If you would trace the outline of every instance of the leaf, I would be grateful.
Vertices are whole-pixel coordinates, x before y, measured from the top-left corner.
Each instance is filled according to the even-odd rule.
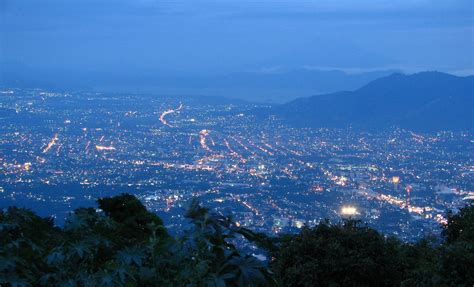
[[[125,283],[126,278],[129,277],[133,279],[133,276],[129,273],[127,269],[123,267],[119,267],[114,270],[114,275],[118,277],[119,278],[121,283]]]
[[[32,285],[30,284],[23,279],[19,278],[15,276],[16,277],[9,277],[5,278],[7,285],[13,287],[27,287]]]
[[[0,232],[12,230],[20,227],[19,226],[17,223],[1,223],[0,226]]]
[[[129,265],[134,264],[138,266],[142,266],[142,262],[145,257],[144,253],[141,249],[136,247],[131,247],[133,248],[127,248],[118,252],[116,256],[119,261],[124,263],[125,264]]]
[[[141,267],[139,270],[139,275],[140,279],[144,280],[148,280],[152,278],[153,278],[154,274],[155,276],[156,271],[155,269],[146,267]]]
[[[64,227],[65,230],[71,231],[83,229],[87,227],[88,225],[86,220],[83,216],[75,215],[77,214],[73,214],[69,216],[69,217],[66,221]]]
[[[81,259],[84,258],[85,255],[91,253],[91,249],[89,245],[87,243],[83,242],[78,242],[80,243],[73,244],[71,247],[74,252],[73,254],[75,254],[81,258]]]
[[[16,261],[11,257],[2,257],[4,256],[0,257],[0,271],[4,271],[10,269],[14,269],[16,266]]]
[[[265,277],[259,269],[264,268],[264,264],[252,256],[247,256],[245,257],[235,256],[230,259],[226,265],[231,266],[238,268],[240,274],[238,280],[240,286],[250,286],[257,285],[260,283],[265,282]]]
[[[47,256],[46,261],[48,265],[55,265],[59,264],[63,262],[65,258],[64,254],[59,250],[55,250],[57,251],[54,251]]]
[[[117,285],[115,281],[114,283],[114,279],[113,274],[108,273],[105,271],[101,271],[97,273],[94,276],[98,282],[96,282],[96,286],[112,287]]]

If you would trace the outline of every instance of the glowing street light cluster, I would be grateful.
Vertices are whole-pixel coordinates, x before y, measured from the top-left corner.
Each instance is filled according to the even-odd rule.
[[[352,206],[343,206],[341,209],[341,215],[346,216],[353,216],[359,214],[356,207]]]

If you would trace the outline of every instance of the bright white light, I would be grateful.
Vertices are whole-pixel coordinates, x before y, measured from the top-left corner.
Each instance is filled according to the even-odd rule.
[[[341,209],[341,214],[346,216],[350,216],[358,214],[358,212],[356,208],[357,207],[351,206],[343,206]]]
[[[104,146],[96,145],[96,149],[99,151],[103,150],[108,151],[116,150],[116,148],[112,146]]]

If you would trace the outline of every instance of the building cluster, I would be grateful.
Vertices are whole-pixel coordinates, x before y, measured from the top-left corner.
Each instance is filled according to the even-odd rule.
[[[78,93],[54,93],[41,90],[5,89],[0,91],[0,196],[1,208],[13,204],[32,208],[44,215],[53,214],[60,223],[73,208],[92,204],[96,198],[126,192],[137,195],[150,209],[156,211],[170,227],[177,229],[186,222],[182,218],[187,202],[196,196],[203,204],[223,213],[230,213],[239,224],[260,231],[274,233],[295,231],[306,225],[313,226],[325,218],[335,222],[345,218],[359,219],[387,234],[395,235],[408,241],[440,231],[440,224],[444,224],[447,210],[460,208],[474,198],[473,138],[469,132],[442,132],[422,134],[396,128],[378,132],[367,132],[350,129],[326,129],[294,128],[274,116],[262,117],[255,112],[266,107],[198,97],[176,97],[120,94]]]

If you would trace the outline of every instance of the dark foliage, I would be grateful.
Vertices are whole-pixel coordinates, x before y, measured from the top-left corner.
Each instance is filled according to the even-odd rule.
[[[443,246],[440,258],[440,263],[441,265],[440,272],[444,277],[449,279],[452,285],[462,285],[466,282],[468,286],[474,286],[474,205],[460,209],[460,212],[456,214],[450,213],[448,215],[448,223],[445,227],[443,233],[445,235],[447,244]]]
[[[121,237],[133,239],[142,240],[151,235],[148,227],[150,224],[159,227],[159,233],[162,237],[167,234],[165,228],[164,230],[162,220],[156,215],[147,211],[146,209],[138,199],[132,195],[128,194],[123,194],[118,196],[107,198],[102,198],[98,200],[99,208],[103,210],[104,214],[116,222],[119,223],[118,228]]]
[[[448,224],[444,227],[443,233],[448,243],[453,243],[457,241],[463,241],[474,242],[474,208],[470,208],[466,207],[466,208],[461,209],[459,213],[455,214],[451,212],[448,213]]]
[[[374,230],[361,225],[355,221],[347,221],[342,225],[331,225],[326,222],[322,222],[314,229],[306,228],[298,235],[285,239],[282,243],[281,250],[275,254],[277,258],[274,265],[275,270],[281,277],[285,285],[290,286],[395,286],[399,285],[406,268],[401,253],[403,246],[400,242],[392,238],[385,238]]]
[[[7,286],[472,286],[474,282],[474,250],[473,246],[474,206],[466,207],[456,214],[450,213],[444,233],[446,243],[436,244],[428,240],[422,240],[415,244],[407,244],[393,238],[386,237],[359,222],[350,220],[339,224],[331,224],[325,221],[313,228],[304,228],[299,234],[270,237],[236,225],[231,218],[214,212],[199,205],[197,201],[192,201],[185,216],[192,223],[190,228],[178,237],[174,238],[167,233],[160,218],[147,210],[135,196],[125,194],[99,200],[99,210],[92,208],[75,209],[62,228],[56,227],[51,219],[40,218],[29,210],[12,207],[0,213],[0,286]],[[270,259],[270,266],[239,250],[234,244],[236,237],[241,237],[267,250]]]
[[[241,253],[231,242],[240,230],[229,218],[212,212],[193,201],[186,216],[194,225],[182,237],[174,238],[168,235],[159,217],[147,211],[138,199],[131,195],[124,194],[118,196],[99,200],[100,212],[92,208],[77,209],[68,219],[63,228],[55,227],[51,219],[44,219],[25,209],[12,208],[0,213],[0,286],[205,286],[271,286],[276,284],[266,264],[257,260],[252,256]]]
[[[425,239],[415,244],[404,243],[394,238],[386,237],[359,222],[350,220],[338,225],[332,225],[327,222],[321,222],[316,228],[304,228],[299,235],[284,235],[278,240],[272,254],[275,259],[271,266],[277,277],[281,279],[284,286],[474,286],[474,248],[473,244],[474,212],[474,205],[463,208],[458,214],[451,214],[445,229],[446,242],[442,244],[436,244]]]

